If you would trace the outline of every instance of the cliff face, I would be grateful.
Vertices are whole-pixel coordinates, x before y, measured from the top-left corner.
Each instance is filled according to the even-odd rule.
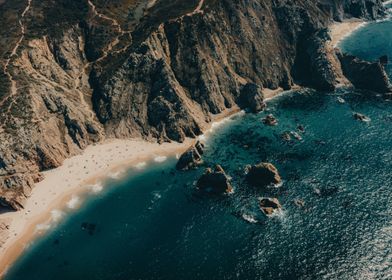
[[[46,1],[24,0],[0,1],[0,16],[9,28],[0,30],[0,201],[4,206],[20,209],[34,184],[41,179],[40,171],[60,166],[65,158],[81,152],[87,145],[111,137],[141,137],[153,139],[183,141],[185,137],[196,137],[213,115],[237,105],[241,90],[247,83],[270,89],[289,89],[295,83],[331,90],[340,77],[332,58],[325,57],[325,29],[332,19],[339,20],[350,16],[374,19],[383,13],[381,0],[271,0],[267,1],[255,0],[176,0],[117,0],[108,4],[103,0],[50,0]]]

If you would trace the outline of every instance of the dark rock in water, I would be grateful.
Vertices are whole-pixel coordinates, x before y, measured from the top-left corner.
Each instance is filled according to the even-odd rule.
[[[217,165],[213,171],[210,167],[206,169],[204,174],[200,177],[197,183],[197,188],[202,191],[213,194],[225,194],[230,193],[234,190],[233,189],[225,172],[221,166]]]
[[[267,215],[271,215],[275,212],[281,209],[282,207],[278,199],[274,198],[262,198],[260,201],[259,206],[263,213]]]
[[[291,136],[290,132],[286,132],[288,131],[284,132],[281,136],[281,137],[283,140],[288,142],[291,141]]]
[[[270,185],[277,185],[281,183],[282,181],[277,169],[273,164],[269,163],[261,163],[254,166],[249,167],[248,170],[246,177],[247,182],[252,185],[258,187],[266,187]]]
[[[96,224],[85,222],[84,221],[81,225],[81,227],[83,231],[87,231],[89,235],[93,235],[95,232],[96,228]]]
[[[321,197],[326,197],[331,196],[339,192],[339,188],[337,187],[327,187],[319,189],[317,188],[314,190],[315,194]]]
[[[264,102],[264,98],[261,87],[257,85],[252,83],[249,83],[242,87],[240,94],[240,103],[239,101],[240,106],[244,108],[248,108],[254,113],[256,113],[261,111],[267,106]]]
[[[354,113],[353,115],[354,119],[364,122],[370,122],[371,120],[370,118],[362,114],[358,113]]]
[[[202,157],[204,148],[204,144],[203,144],[199,141],[197,141],[196,144],[191,147],[185,152],[182,154],[178,161],[176,165],[176,169],[179,170],[186,170],[191,169],[196,167],[202,163]]]
[[[389,59],[387,55],[384,55],[379,58],[379,62],[384,65],[387,65],[389,63]]]
[[[304,133],[305,132],[305,128],[304,125],[298,125],[297,128],[300,132]]]
[[[277,119],[271,114],[269,114],[262,120],[265,125],[272,126],[276,126],[278,123]]]
[[[392,86],[389,78],[385,70],[385,65],[380,61],[374,62],[370,62],[362,60],[355,56],[341,53],[337,51],[338,56],[341,62],[342,68],[344,74],[356,88],[360,89],[367,90],[379,93],[388,93],[392,91]]]

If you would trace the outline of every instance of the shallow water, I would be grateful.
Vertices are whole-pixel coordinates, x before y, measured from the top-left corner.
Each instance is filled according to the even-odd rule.
[[[365,99],[354,93],[342,91],[328,94],[304,90],[285,95],[271,102],[268,111],[258,114],[239,115],[214,130],[213,135],[206,140],[205,166],[221,164],[232,179],[236,193],[223,198],[208,198],[198,195],[194,190],[194,184],[204,169],[186,172],[175,172],[175,158],[149,162],[145,169],[131,168],[123,180],[108,180],[106,188],[87,200],[83,207],[66,216],[58,226],[31,245],[6,277],[10,280],[30,279],[227,279],[392,279],[392,148],[392,103],[379,98]],[[244,166],[268,160],[277,166],[285,182],[281,188],[258,192],[242,182]],[[370,24],[342,43],[344,49],[367,58],[377,58],[392,49],[375,43],[379,38],[371,30],[384,27],[384,23]],[[256,206],[260,196],[277,196],[284,207],[283,213],[267,219]],[[280,138],[283,132],[296,130],[299,124],[306,126],[302,141],[285,142]],[[277,127],[267,127],[260,121],[267,113],[272,113],[280,120]],[[369,124],[354,120],[352,112],[361,112],[373,119]],[[298,198],[305,200],[305,208],[298,208],[292,201]],[[384,42],[392,42],[392,33],[382,32]],[[337,103],[336,95],[344,97],[346,104]],[[369,40],[378,47],[366,47]],[[323,195],[318,196],[314,190],[320,190]]]

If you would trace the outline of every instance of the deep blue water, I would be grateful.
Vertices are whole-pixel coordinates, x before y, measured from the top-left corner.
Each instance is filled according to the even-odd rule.
[[[175,172],[175,158],[160,164],[152,162],[145,171],[130,169],[127,178],[120,181],[108,181],[106,189],[98,195],[89,197],[81,209],[68,216],[45,236],[35,241],[13,267],[6,280],[85,279],[343,279],[392,279],[392,103],[379,98],[366,99],[353,92],[340,91],[328,94],[304,90],[285,95],[270,103],[268,111],[258,114],[238,115],[219,128],[206,141],[205,167],[220,163],[232,178],[235,193],[227,197],[207,198],[197,194],[193,185],[204,169],[186,172]],[[368,25],[343,42],[342,48],[365,58],[376,58],[387,53],[392,54],[392,35],[391,22],[381,22]],[[257,191],[243,183],[243,170],[245,165],[267,160],[277,166],[284,180],[281,189]],[[283,214],[267,219],[256,206],[260,196],[278,197],[284,208]],[[300,123],[306,128],[302,141],[284,142],[281,137],[282,132],[295,130]],[[267,127],[260,121],[267,113],[272,113],[280,120],[277,127]],[[352,112],[361,112],[373,119],[369,124],[354,120]],[[293,200],[299,198],[305,201],[305,208],[295,207]],[[252,224],[245,221],[244,215],[253,217],[258,223]],[[337,103],[337,94],[346,100],[345,104]],[[326,195],[318,196],[315,190],[319,190]]]

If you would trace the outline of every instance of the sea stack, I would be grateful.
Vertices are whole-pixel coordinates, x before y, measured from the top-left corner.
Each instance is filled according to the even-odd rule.
[[[204,144],[199,141],[198,141],[181,155],[176,165],[176,169],[179,170],[186,170],[190,169],[195,168],[201,164],[202,164],[202,156],[204,152]]]
[[[261,188],[266,187],[273,185],[277,185],[281,184],[282,180],[277,169],[273,164],[269,163],[264,163],[264,162],[247,168],[248,174],[247,172],[246,179],[247,181],[250,185]]]
[[[213,171],[210,167],[206,169],[204,174],[200,177],[197,183],[197,188],[201,191],[212,194],[227,194],[232,192],[233,190],[228,177],[223,169],[220,165],[217,165]]]

